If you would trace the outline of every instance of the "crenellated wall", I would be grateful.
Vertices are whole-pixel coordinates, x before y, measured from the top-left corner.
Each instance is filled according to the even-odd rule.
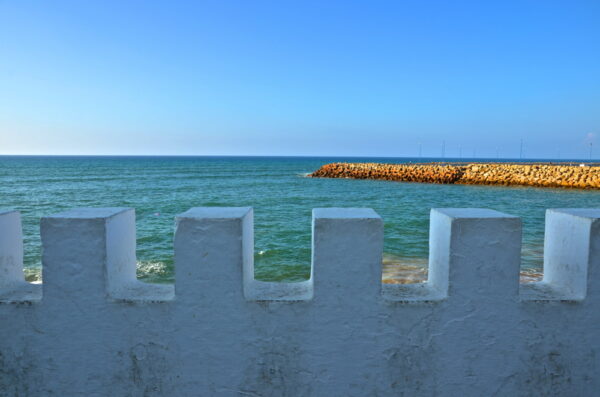
[[[19,212],[0,212],[0,396],[386,396],[390,395],[487,396],[529,396],[533,395],[594,396],[600,386],[600,209],[556,209],[547,211],[544,274],[542,282],[519,285],[521,219],[487,209],[435,209],[431,211],[429,280],[420,284],[381,284],[383,221],[373,210],[364,208],[326,208],[313,210],[312,278],[301,283],[273,283],[254,280],[252,208],[194,208],[176,217],[175,248],[176,285],[146,284],[135,279],[135,210],[124,208],[76,209],[41,219],[43,285],[25,283],[22,270],[23,247]]]

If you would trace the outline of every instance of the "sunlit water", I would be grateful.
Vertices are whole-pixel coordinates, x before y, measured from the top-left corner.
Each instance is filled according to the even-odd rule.
[[[146,281],[171,282],[174,278],[172,243],[175,216],[194,206],[253,206],[255,211],[255,243],[256,277],[261,280],[278,281],[298,281],[308,277],[310,264],[311,210],[317,207],[371,207],[383,217],[385,225],[384,277],[393,282],[420,281],[425,278],[428,249],[429,209],[436,207],[479,207],[490,208],[522,217],[524,228],[522,266],[525,273],[541,272],[545,209],[565,207],[600,207],[600,192],[579,190],[426,184],[344,179],[313,179],[304,176],[326,163],[340,161],[414,162],[418,159],[207,157],[14,157],[0,156],[0,208],[21,210],[24,225],[26,274],[31,281],[40,278],[41,259],[39,229],[40,217],[77,207],[134,207],[137,215],[137,232],[138,276]]]

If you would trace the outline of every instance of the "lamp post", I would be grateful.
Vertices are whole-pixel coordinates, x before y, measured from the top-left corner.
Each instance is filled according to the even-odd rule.
[[[522,160],[523,152],[523,139],[521,139],[520,142],[520,152],[519,159]]]
[[[443,141],[442,146],[442,159],[445,159],[445,141]]]

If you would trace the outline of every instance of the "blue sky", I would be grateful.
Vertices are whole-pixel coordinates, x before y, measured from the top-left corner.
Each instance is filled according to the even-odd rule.
[[[416,156],[421,145],[423,156],[440,156],[444,140],[446,157],[470,156],[491,157],[518,157],[521,138],[525,158],[588,158],[590,141],[596,145],[594,157],[600,159],[600,2],[596,1],[210,1],[179,2],[127,1],[0,1],[0,154],[350,155],[379,156]]]

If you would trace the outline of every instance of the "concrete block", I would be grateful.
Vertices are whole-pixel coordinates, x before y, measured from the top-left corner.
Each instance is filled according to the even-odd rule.
[[[45,299],[52,300],[76,299],[82,302],[109,299],[131,301],[165,301],[172,300],[174,296],[173,286],[142,283],[136,279],[135,230],[135,214],[133,209],[123,208],[80,208],[42,218],[41,223],[41,233],[43,253],[43,289]]]
[[[430,251],[428,279],[426,283],[402,285],[384,285],[384,298],[391,301],[414,302],[433,302],[445,299],[477,295],[485,299],[506,297],[513,299],[518,295],[521,241],[521,220],[517,217],[486,209],[448,209],[432,209],[430,221]]]
[[[0,210],[0,303],[17,302],[32,302],[39,301],[42,295],[41,286],[29,283],[25,281],[23,271],[23,242],[21,220],[19,211],[14,211]]]
[[[329,300],[346,304],[356,300],[359,295],[375,297],[381,293],[381,268],[383,248],[383,222],[380,216],[372,209],[364,208],[319,208],[313,210],[312,259],[315,283],[315,299],[325,302]]]
[[[561,301],[582,301],[588,294],[588,289],[598,294],[600,290],[598,283],[600,279],[592,277],[600,272],[600,209],[548,209],[546,214],[543,281],[521,286],[522,300]]]

